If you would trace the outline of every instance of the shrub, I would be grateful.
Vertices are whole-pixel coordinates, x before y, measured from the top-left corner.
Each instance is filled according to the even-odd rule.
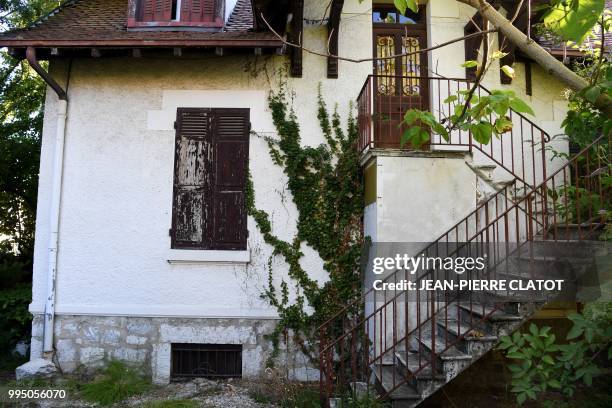
[[[143,393],[151,388],[150,382],[134,369],[127,367],[124,363],[117,361],[111,361],[100,377],[92,382],[84,385],[81,392],[84,399],[91,402],[96,402],[103,406],[108,406],[123,400],[131,396]]]
[[[31,315],[28,310],[28,306],[31,300],[31,285],[27,284],[18,284],[15,288],[0,290],[0,350],[5,354],[9,354],[18,342],[26,339],[30,329],[31,319]]]

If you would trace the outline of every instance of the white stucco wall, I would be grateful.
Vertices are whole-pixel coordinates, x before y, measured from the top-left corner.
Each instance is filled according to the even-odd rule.
[[[258,297],[267,283],[266,264],[271,251],[264,243],[253,221],[249,219],[249,262],[231,262],[231,256],[203,256],[201,251],[171,251],[168,232],[171,222],[172,188],[175,133],[173,127],[177,107],[249,107],[254,132],[274,136],[275,131],[267,105],[268,92],[278,84],[277,71],[287,63],[286,57],[226,56],[220,57],[209,54],[198,59],[110,58],[74,60],[71,70],[60,225],[56,310],[58,314],[211,317],[274,317],[276,312]],[[340,79],[326,80],[326,59],[305,53],[303,78],[289,78],[288,87],[295,94],[294,105],[301,125],[304,144],[317,145],[323,141],[316,116],[316,87],[321,81],[323,96],[331,109],[336,105],[346,121],[350,101],[354,100],[371,68],[371,64],[350,65],[340,64]],[[280,168],[271,163],[266,142],[252,135],[249,165],[256,193],[256,206],[272,215],[274,233],[287,241],[293,238],[297,213],[286,188],[286,180]],[[36,240],[32,313],[43,312],[46,290],[47,254],[51,166],[57,98],[49,91],[46,103]],[[368,57],[371,47],[352,47],[353,42],[369,44],[371,39],[369,3],[350,2],[345,7],[340,39],[340,51],[347,56]],[[306,27],[304,40],[310,48],[325,50],[328,30],[323,26]],[[303,265],[319,280],[325,280],[322,262],[311,249],[304,247]],[[327,5],[323,0],[306,6],[305,19],[320,18]],[[62,82],[66,77],[66,65],[54,61],[51,72]],[[275,261],[278,281],[285,266],[280,259]]]
[[[75,60],[71,70],[60,227],[57,297],[58,314],[108,314],[154,316],[230,317],[235,316],[270,317],[275,313],[258,297],[267,281],[266,263],[271,249],[264,244],[253,222],[249,220],[249,264],[213,254],[210,258],[227,262],[203,262],[204,256],[170,251],[169,230],[171,218],[174,131],[172,127],[177,106],[250,107],[253,130],[261,134],[275,135],[266,100],[269,89],[277,85],[276,71],[287,63],[286,57],[206,56],[197,59],[109,58]],[[424,241],[435,238],[471,210],[475,201],[474,176],[461,160],[413,158],[380,158],[379,185],[381,194],[375,208],[368,208],[367,218],[379,220],[375,232],[378,241]],[[316,117],[316,89],[319,82],[329,108],[337,104],[342,118],[347,118],[349,102],[355,99],[373,65],[369,62],[358,64],[339,61],[340,79],[326,80],[326,59],[304,52],[303,78],[291,78],[288,85],[295,95],[294,103],[305,143],[314,146],[322,141]],[[254,180],[257,206],[272,215],[275,234],[290,240],[295,232],[296,211],[286,190],[286,180],[280,169],[271,162],[265,142],[254,135],[251,139],[250,170]],[[49,195],[57,97],[49,91],[46,102],[36,239],[32,312],[42,313],[46,289]],[[565,107],[562,97],[562,85],[533,65],[533,97],[524,94],[524,71],[519,63],[512,88],[536,110],[535,121],[551,134],[558,133]],[[371,1],[346,1],[340,33],[339,54],[351,57],[371,57]],[[461,36],[472,11],[453,0],[434,0],[427,4],[430,46]],[[430,53],[429,67],[440,75],[463,77],[464,44],[459,43]],[[308,49],[326,50],[327,30],[325,25],[307,26],[303,40]],[[306,247],[303,263],[316,278],[323,280],[322,262]],[[305,19],[315,20],[322,16],[328,1],[306,1]],[[65,82],[66,66],[54,62],[51,69],[58,80]],[[500,88],[498,70],[493,70],[484,83],[490,88]],[[282,276],[283,262],[276,260],[277,280]],[[192,257],[200,262],[168,263],[172,258],[187,261]],[[454,187],[450,188],[433,180],[451,180]],[[395,206],[406,201],[409,209]]]
[[[371,224],[371,219],[367,219],[367,229],[375,232],[377,242],[425,243],[435,240],[458,221],[475,208],[475,190],[476,176],[466,165],[467,155],[427,154],[404,156],[380,155],[376,157],[377,173],[377,194],[376,209],[369,211],[376,214],[375,229]]]

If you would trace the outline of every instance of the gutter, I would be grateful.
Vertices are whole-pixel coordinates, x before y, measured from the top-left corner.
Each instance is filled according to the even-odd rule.
[[[29,64],[55,92],[59,98],[58,105],[56,132],[52,177],[52,184],[49,229],[48,258],[47,289],[44,317],[43,352],[46,357],[53,354],[55,307],[57,265],[58,237],[63,168],[66,116],[68,102],[67,93],[40,65],[36,57],[36,49],[29,46],[26,51],[26,57]]]

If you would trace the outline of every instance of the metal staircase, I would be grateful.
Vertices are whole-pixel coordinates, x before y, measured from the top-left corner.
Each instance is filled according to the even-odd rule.
[[[530,292],[514,289],[385,291],[365,290],[361,298],[342,308],[319,328],[320,391],[322,403],[331,407],[342,397],[355,392],[375,392],[378,399],[391,401],[394,407],[413,407],[419,404],[496,345],[500,337],[515,330],[537,310],[551,300],[558,300],[559,292],[548,288]],[[599,285],[590,278],[597,276],[596,255],[608,254],[609,248],[598,239],[608,224],[602,209],[610,207],[611,189],[603,180],[610,175],[611,139],[603,135],[557,169],[547,173],[546,147],[547,135],[532,124],[531,160],[507,160],[503,150],[474,145],[469,137],[470,149],[478,150],[498,166],[514,176],[516,182],[500,185],[497,191],[435,241],[422,250],[421,255],[447,257],[486,256],[486,267],[468,277],[475,280],[492,280],[505,279],[523,283],[549,279],[564,279],[565,287],[575,301],[597,297]],[[418,288],[421,281],[449,278],[449,271],[434,268],[420,270],[412,278],[406,270],[396,270],[383,280],[389,284],[416,278]],[[541,153],[532,141],[536,132],[540,137]],[[376,105],[376,98],[370,96],[369,103]],[[362,127],[368,119],[360,118]],[[525,171],[528,163],[532,171]]]

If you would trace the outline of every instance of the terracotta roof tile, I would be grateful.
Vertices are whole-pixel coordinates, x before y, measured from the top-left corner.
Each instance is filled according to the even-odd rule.
[[[271,32],[252,32],[253,21],[250,0],[239,0],[224,30],[213,32],[186,30],[143,31],[127,30],[127,0],[73,0],[65,3],[49,15],[26,29],[16,30],[0,34],[0,46],[44,46],[48,47],[89,46],[103,47],[108,46],[208,46],[212,45],[237,46],[267,46],[276,47],[282,44]]]
[[[249,31],[253,29],[253,22],[254,18],[251,0],[238,0],[226,24],[225,29],[227,31]]]

